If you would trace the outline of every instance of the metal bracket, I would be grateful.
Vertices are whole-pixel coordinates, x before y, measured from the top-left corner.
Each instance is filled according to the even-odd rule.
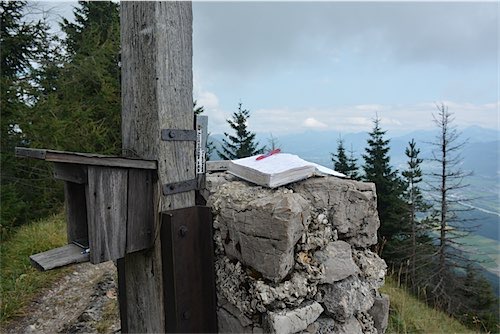
[[[196,130],[192,130],[170,129],[162,129],[161,132],[161,140],[166,141],[196,141],[197,139],[197,132]]]
[[[162,187],[162,191],[163,195],[170,195],[178,193],[185,192],[198,189],[198,180],[196,179],[192,179],[190,180],[182,181],[173,183],[165,184]]]

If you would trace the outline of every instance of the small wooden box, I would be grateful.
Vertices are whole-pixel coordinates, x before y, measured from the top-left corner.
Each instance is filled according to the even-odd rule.
[[[128,253],[139,251],[151,247],[153,242],[155,221],[154,198],[154,186],[156,175],[156,161],[133,159],[81,153],[22,148],[16,148],[16,156],[34,158],[54,162],[54,178],[65,181],[65,201],[67,224],[68,243],[78,245],[79,248],[65,246],[64,249],[53,250],[30,257],[37,268],[46,270],[66,264],[85,261],[85,257],[95,264],[124,257]],[[66,253],[69,263],[64,263],[61,258]],[[78,251],[83,256],[78,256]]]

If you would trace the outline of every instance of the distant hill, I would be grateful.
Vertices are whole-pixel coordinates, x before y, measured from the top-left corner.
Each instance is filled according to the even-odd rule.
[[[347,150],[353,149],[355,155],[361,163],[368,136],[367,132],[355,133],[341,133],[334,131],[307,131],[299,134],[285,135],[277,137],[280,145],[285,152],[296,154],[305,159],[330,167],[332,166],[331,153],[336,151],[337,141],[341,134]],[[468,139],[468,143],[464,148],[462,155],[464,159],[463,169],[473,171],[477,175],[497,178],[499,174],[500,142],[500,131],[472,126],[462,130],[461,140]],[[391,133],[387,132],[387,138],[390,138],[391,151],[390,152],[392,164],[397,168],[403,168],[406,162],[405,149],[411,139],[415,139],[424,159],[432,158],[432,143],[438,134],[437,130],[420,130],[401,136],[391,137]],[[257,140],[263,145],[267,145],[269,136],[265,134],[257,134]],[[220,143],[223,137],[222,135],[215,135],[210,138],[220,150]],[[216,161],[219,157],[215,155],[211,158]]]

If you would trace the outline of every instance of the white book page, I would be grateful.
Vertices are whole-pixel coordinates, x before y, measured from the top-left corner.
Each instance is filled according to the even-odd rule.
[[[302,159],[296,155],[285,153],[277,153],[260,160],[255,160],[259,155],[231,161],[234,163],[246,167],[251,168],[263,173],[271,175],[285,172],[296,169],[306,168],[312,166],[316,167],[316,171],[320,176],[325,174],[340,177],[347,177],[343,173],[337,172],[332,169]]]
[[[254,169],[260,172],[272,175],[288,171],[293,169],[300,168],[304,168],[312,166],[312,164],[302,159],[295,155],[284,153],[278,153],[265,158],[260,160],[255,159],[260,155],[240,159],[231,161],[235,164]]]

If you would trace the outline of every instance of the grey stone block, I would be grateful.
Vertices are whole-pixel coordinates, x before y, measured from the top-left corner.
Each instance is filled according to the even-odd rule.
[[[330,284],[336,281],[339,281],[359,272],[359,269],[353,259],[352,256],[351,246],[347,243],[343,241],[335,241],[329,243],[325,249],[317,252],[314,255],[315,260],[324,265],[325,269],[324,277],[319,283],[328,283]]]
[[[374,323],[375,328],[377,329],[378,333],[385,333],[388,325],[389,310],[390,302],[389,296],[385,294],[381,294],[375,298],[372,308],[367,312],[372,316]]]
[[[294,246],[300,238],[306,226],[309,215],[309,204],[301,195],[293,193],[249,186],[241,182],[231,182],[220,186],[218,192],[214,195],[216,198],[214,206],[217,211],[217,218],[225,252],[231,258],[235,258],[259,272],[266,278],[276,282],[282,280],[292,269],[294,261]]]
[[[298,307],[298,308],[290,310],[286,309],[278,312],[269,312],[266,318],[267,325],[271,333],[284,334],[296,333],[305,329],[318,318],[324,309],[318,302],[313,302]]]
[[[377,230],[380,224],[377,211],[376,202],[376,191],[373,183],[366,183],[332,177],[326,177],[322,178],[310,178],[294,185],[293,188],[295,192],[301,194],[310,201],[315,208],[326,208],[329,213],[329,220],[339,233],[339,239],[345,240],[352,245],[359,247],[367,247],[377,242]]]
[[[361,280],[355,276],[351,276],[343,280],[330,284],[323,285],[319,289],[323,294],[322,299],[322,303],[331,316],[336,320],[340,322],[344,322],[355,314],[355,312],[366,311],[371,308],[374,302],[374,298],[375,290],[372,290],[369,284]]]

